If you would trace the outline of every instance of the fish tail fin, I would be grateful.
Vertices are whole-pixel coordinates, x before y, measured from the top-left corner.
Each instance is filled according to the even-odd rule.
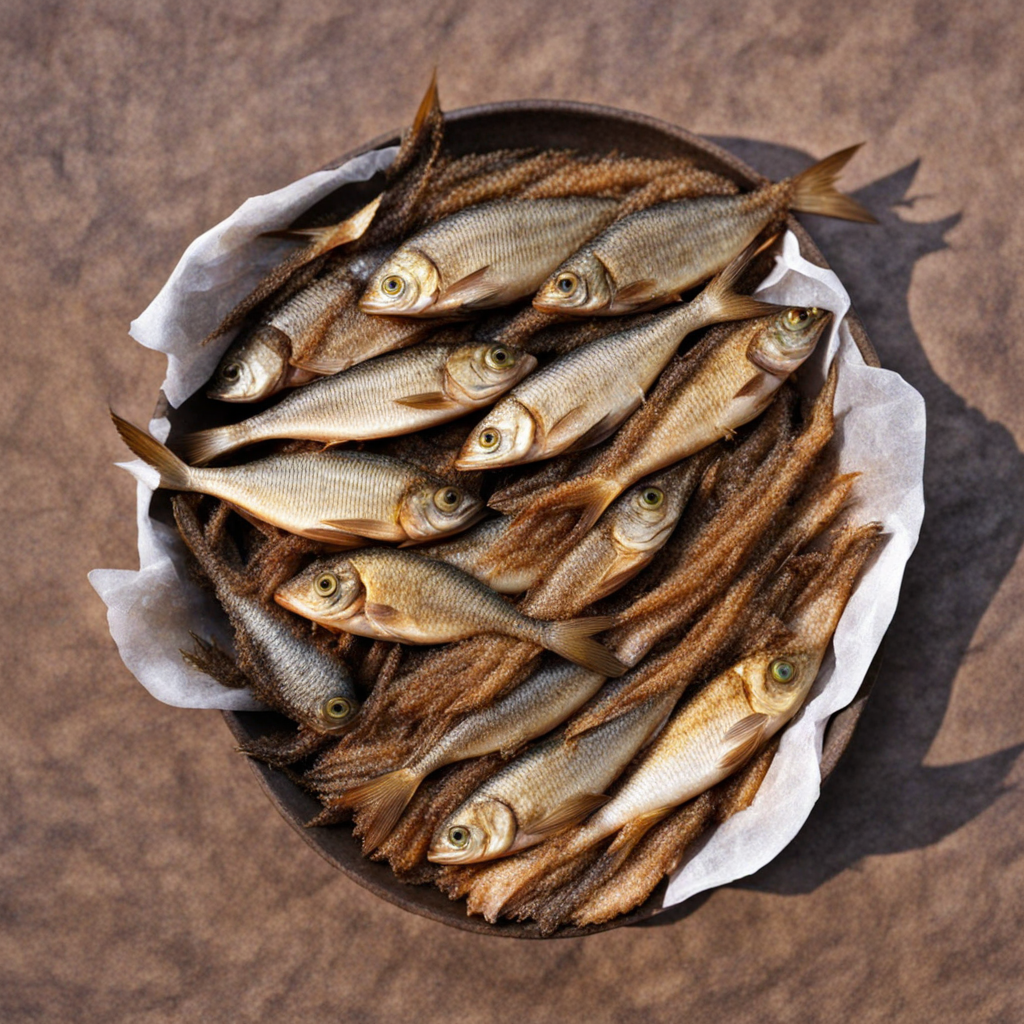
[[[864,143],[862,143],[832,154],[794,177],[791,182],[793,191],[791,204],[792,210],[864,223],[877,223],[877,219],[857,201],[835,189],[834,184],[843,168]]]
[[[698,299],[706,309],[707,324],[754,318],[777,313],[780,307],[734,291],[735,286],[754,257],[765,248],[774,242],[777,235],[773,234],[767,241],[757,239],[749,245],[709,282]]]
[[[356,831],[363,836],[363,852],[367,855],[381,845],[394,828],[422,780],[422,776],[411,768],[403,768],[382,775],[347,791],[342,798],[343,805],[355,809]]]
[[[440,110],[440,105],[437,81],[437,69],[436,64],[432,70],[431,78],[426,91],[422,99],[415,115],[411,130],[412,135],[417,134],[422,131],[431,115]]]
[[[568,540],[572,544],[589,531],[601,515],[621,492],[623,488],[615,481],[595,476],[583,476],[563,483],[556,486],[526,507],[517,519],[517,523],[531,521],[564,511],[580,510],[580,516]]]
[[[592,638],[594,634],[607,630],[614,624],[614,616],[595,616],[549,623],[544,627],[543,642],[545,647],[575,663],[607,677],[617,678],[625,673],[626,667],[613,653]]]
[[[144,431],[118,416],[111,409],[110,413],[115,426],[122,439],[133,453],[160,473],[160,486],[177,490],[192,490],[191,468],[165,445],[153,438]]]
[[[381,201],[382,193],[350,217],[336,224],[317,227],[276,230],[262,233],[260,237],[275,238],[307,242],[307,247],[304,251],[304,260],[309,261],[344,244],[357,240],[366,232],[373,220]]]
[[[191,466],[203,466],[222,454],[229,452],[248,443],[248,438],[241,436],[237,425],[228,425],[202,430],[184,435],[174,443],[180,456]]]

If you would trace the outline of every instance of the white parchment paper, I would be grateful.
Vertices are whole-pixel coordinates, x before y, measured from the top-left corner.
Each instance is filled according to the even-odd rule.
[[[822,739],[829,716],[852,702],[895,611],[905,565],[916,543],[923,514],[924,405],[922,397],[896,373],[866,366],[844,320],[850,298],[835,274],[803,260],[795,234],[786,233],[777,265],[756,293],[775,303],[826,308],[835,314],[832,330],[800,374],[807,386],[818,388],[833,358],[841,363],[835,403],[840,472],[861,471],[855,490],[855,521],[881,521],[888,538],[851,597],[807,703],[784,733],[778,753],[751,807],[712,831],[708,842],[673,876],[665,896],[665,906],[752,873],[774,858],[801,828],[819,794]],[[347,181],[365,180],[391,162],[395,148],[364,155],[333,171],[317,172],[274,193],[248,200],[230,217],[191,244],[158,296],[130,328],[138,343],[168,354],[168,372],[162,391],[175,408],[206,382],[231,338],[201,349],[197,344],[281,256],[281,246],[257,237],[261,232],[285,227],[309,206]],[[175,706],[244,710],[259,707],[246,692],[230,690],[183,664],[178,649],[188,645],[190,631],[217,636],[230,647],[230,630],[214,599],[191,583],[184,572],[184,548],[176,533],[148,516],[156,472],[138,461],[124,465],[138,477],[139,570],[94,570],[88,578],[108,607],[109,628],[127,667],[156,698]],[[163,418],[149,424],[153,436],[166,440],[170,424]]]

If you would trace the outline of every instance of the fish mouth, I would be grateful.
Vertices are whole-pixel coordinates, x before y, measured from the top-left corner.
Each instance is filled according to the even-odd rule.
[[[276,591],[273,596],[275,602],[279,605],[287,610],[313,621],[321,621],[313,616],[309,608],[297,599],[284,592]]]

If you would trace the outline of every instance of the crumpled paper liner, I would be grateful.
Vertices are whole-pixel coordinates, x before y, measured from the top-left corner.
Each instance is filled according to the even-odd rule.
[[[887,538],[850,598],[809,699],[783,735],[779,751],[751,807],[720,825],[671,879],[663,905],[672,906],[697,893],[751,874],[774,858],[800,830],[818,796],[823,735],[830,716],[853,701],[895,611],[905,565],[916,543],[923,514],[924,404],[920,394],[895,373],[866,365],[843,319],[851,303],[836,275],[801,258],[797,237],[787,231],[776,266],[755,293],[778,304],[822,307],[835,313],[831,330],[800,374],[801,383],[814,391],[834,358],[841,364],[835,402],[840,472],[860,471],[852,517],[856,522],[881,521]],[[208,380],[231,338],[201,348],[198,343],[288,249],[257,235],[289,225],[302,211],[346,182],[365,180],[392,162],[395,148],[366,153],[335,170],[317,172],[271,194],[247,200],[237,212],[191,243],[159,295],[130,328],[139,343],[168,354],[168,373],[161,390],[175,409]],[[248,692],[228,689],[183,664],[178,648],[188,646],[190,629],[204,636],[215,635],[230,649],[230,629],[214,598],[191,583],[184,569],[184,548],[176,533],[148,516],[157,473],[140,461],[124,464],[137,478],[140,571],[94,570],[88,578],[108,607],[109,628],[126,666],[156,698],[176,706],[233,710],[260,709]],[[165,441],[171,425],[163,417],[150,423],[153,435]]]

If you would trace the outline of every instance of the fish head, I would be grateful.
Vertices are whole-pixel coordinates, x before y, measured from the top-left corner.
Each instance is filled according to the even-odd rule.
[[[341,629],[340,623],[360,611],[365,599],[365,588],[358,572],[347,559],[324,559],[316,562],[278,588],[274,594],[274,600],[284,608],[329,628]]]
[[[607,269],[594,252],[584,251],[575,254],[553,273],[541,287],[533,300],[533,306],[542,311],[556,313],[592,313],[606,309],[612,301],[614,289]]]
[[[499,857],[510,849],[516,837],[517,825],[514,813],[506,804],[494,799],[482,799],[465,803],[444,822],[434,834],[427,856],[430,862],[448,864],[473,863]]]
[[[480,498],[455,485],[427,482],[410,490],[403,499],[399,512],[399,523],[411,541],[434,539],[461,531],[475,522],[485,513],[485,506]]]
[[[774,376],[784,377],[798,368],[810,355],[823,331],[833,318],[831,312],[815,307],[792,307],[772,316],[765,329],[759,332],[748,353],[748,359]]]
[[[291,342],[282,331],[269,325],[260,325],[251,333],[231,345],[218,365],[206,393],[209,398],[232,402],[255,402],[270,396],[286,386],[290,368]]]
[[[536,422],[531,412],[522,404],[510,396],[499,403],[465,442],[455,463],[457,469],[464,471],[486,469],[522,462],[533,451],[537,437]]]
[[[453,351],[446,362],[445,370],[449,393],[462,392],[472,403],[484,403],[493,400],[511,388],[536,367],[537,361],[534,356],[512,346],[501,344],[477,344],[458,345]]]
[[[440,292],[441,281],[437,267],[427,256],[415,249],[401,248],[382,264],[371,277],[358,305],[364,312],[372,314],[416,315],[433,306]]]
[[[681,488],[669,486],[669,482],[657,477],[629,489],[610,510],[613,518],[612,536],[617,546],[631,552],[644,552],[660,548],[676,525],[685,503]]]
[[[780,649],[762,652],[743,660],[732,669],[741,677],[751,708],[781,722],[788,721],[802,705],[816,677],[823,653],[804,647],[798,637]]]

